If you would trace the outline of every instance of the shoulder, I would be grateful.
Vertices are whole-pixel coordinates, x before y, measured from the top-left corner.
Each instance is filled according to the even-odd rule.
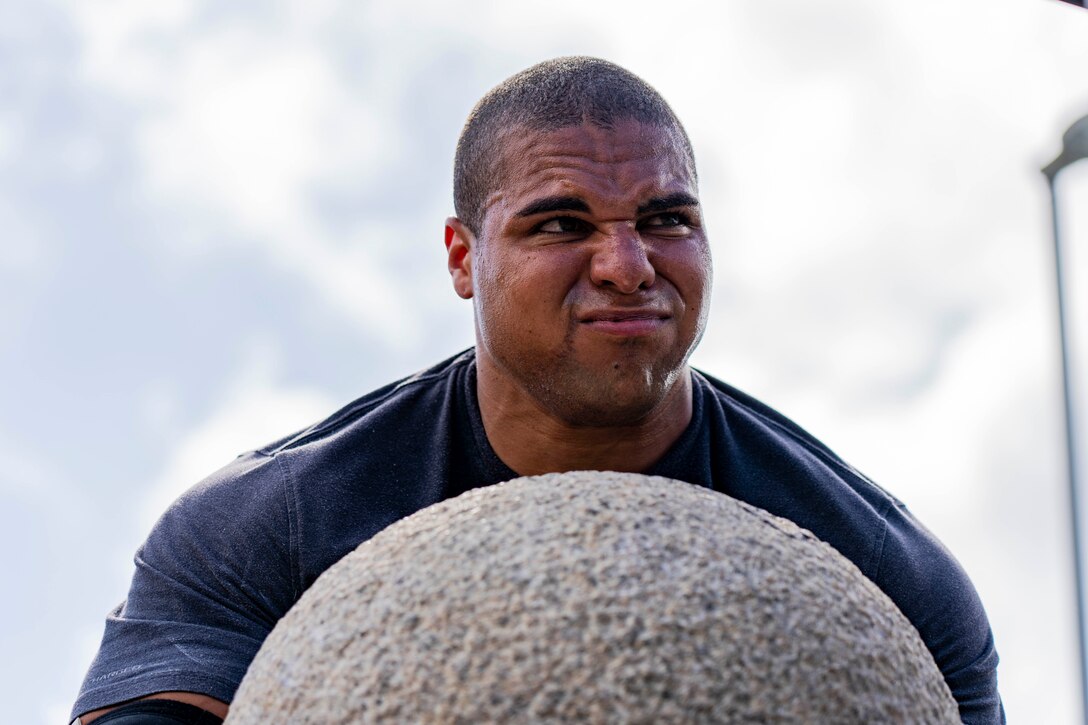
[[[892,509],[904,505],[897,498],[851,465],[824,443],[779,411],[754,397],[700,370],[694,370],[695,384],[718,408],[726,434],[742,448],[741,455],[760,458],[766,460],[785,459],[795,463],[790,480],[795,485],[799,478],[822,484],[816,488],[829,495],[860,496],[876,518],[883,520]]]
[[[712,376],[696,372],[696,382],[717,408],[723,447],[729,457],[726,492],[804,527],[847,557],[892,600],[918,630],[961,706],[961,714],[970,722],[988,722],[1000,715],[1000,702],[996,688],[996,654],[990,627],[979,597],[960,563],[911,513],[903,503],[847,463],[822,442],[778,411]]]
[[[299,563],[296,558],[302,526],[313,518],[300,510],[327,505],[345,477],[357,479],[374,468],[374,460],[390,455],[391,445],[388,440],[402,438],[397,428],[419,426],[420,415],[412,415],[413,410],[431,414],[446,396],[451,382],[468,370],[475,361],[471,349],[420,372],[388,384],[348,404],[325,419],[253,451],[241,455],[182,494],[162,516],[145,546],[153,547],[160,542],[169,542],[169,550],[180,556],[195,553],[178,544],[189,541],[194,546],[213,548],[225,554],[240,546],[246,551],[275,549],[296,573]]]
[[[1003,722],[1003,711],[997,688],[996,668],[999,660],[988,618],[980,598],[964,569],[951,552],[900,503],[886,514],[887,522],[878,569],[871,578],[886,593],[918,630],[942,672],[949,687],[957,699],[964,722],[975,723]]]
[[[359,457],[359,437],[373,434],[376,419],[404,420],[403,409],[442,392],[451,377],[474,361],[470,350],[416,374],[388,384],[350,403],[324,420],[253,451],[242,454],[182,494],[161,517],[144,546],[141,555],[178,560],[172,563],[181,568],[188,561],[210,561],[212,552],[218,558],[266,556],[272,551],[297,574],[296,550],[299,544],[299,484],[314,492],[327,487],[328,480],[354,468],[353,461]],[[295,595],[302,582],[296,579]]]
[[[259,571],[264,584],[275,580],[276,597],[261,596],[256,602],[248,591],[245,599],[255,602],[254,618],[274,622],[293,598],[301,594],[297,566],[297,540],[285,477],[276,458],[252,451],[241,456],[187,490],[162,514],[136,555],[137,575],[133,583],[154,589],[183,587],[210,599],[227,602],[249,588],[250,581],[244,572]]]
[[[390,419],[393,414],[399,415],[406,409],[437,402],[449,395],[449,388],[459,382],[475,368],[475,349],[469,349],[421,371],[383,386],[351,402],[325,419],[258,449],[258,453],[272,457],[301,448],[318,446],[346,432],[356,430],[372,421]]]
[[[923,525],[915,519],[903,503],[847,463],[822,442],[770,406],[710,376],[700,373],[702,386],[718,404],[730,447],[730,483],[740,498],[807,528],[851,559],[871,579],[880,582],[894,566],[896,577],[902,578],[928,568],[945,567],[960,571],[951,555]]]
[[[136,553],[134,573],[126,600],[107,617],[102,643],[83,684],[73,712],[80,713],[161,691],[191,691],[228,702],[263,638],[301,592],[282,478],[277,472],[275,460],[254,452],[240,457],[185,492],[162,515]]]

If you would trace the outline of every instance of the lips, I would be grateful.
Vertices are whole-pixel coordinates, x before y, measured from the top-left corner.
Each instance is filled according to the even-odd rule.
[[[664,326],[671,316],[668,312],[656,309],[638,308],[631,309],[606,309],[590,311],[579,316],[579,322],[584,326],[601,333],[620,336],[637,336],[651,334]]]

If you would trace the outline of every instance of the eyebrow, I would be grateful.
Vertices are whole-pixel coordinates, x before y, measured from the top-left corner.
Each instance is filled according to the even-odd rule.
[[[518,217],[527,217],[539,214],[558,211],[574,211],[586,213],[591,212],[587,203],[578,197],[566,196],[554,196],[540,199],[532,202],[516,213]]]
[[[532,202],[517,212],[517,217],[528,217],[544,213],[563,211],[573,211],[585,213],[590,213],[591,209],[585,201],[577,197],[569,196],[553,196],[540,199]],[[687,193],[679,192],[662,197],[656,197],[637,207],[638,215],[666,210],[679,207],[696,207],[700,204],[695,197]]]
[[[679,207],[695,207],[699,206],[698,200],[693,196],[687,193],[679,192],[663,197],[653,198],[638,207],[637,212],[640,215],[653,212],[657,212]]]

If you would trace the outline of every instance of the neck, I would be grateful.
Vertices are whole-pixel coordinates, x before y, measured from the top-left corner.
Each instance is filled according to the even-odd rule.
[[[686,366],[660,403],[646,415],[631,424],[606,427],[573,425],[558,418],[545,409],[528,393],[509,381],[497,369],[477,356],[477,390],[481,414],[487,438],[498,457],[509,467],[521,476],[577,470],[608,470],[624,472],[643,472],[659,460],[683,433],[692,418],[692,387],[690,371]]]

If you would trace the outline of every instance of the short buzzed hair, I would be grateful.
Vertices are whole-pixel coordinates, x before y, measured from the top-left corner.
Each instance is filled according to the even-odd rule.
[[[638,76],[613,63],[593,57],[573,56],[544,61],[518,73],[491,90],[479,101],[469,116],[458,141],[454,165],[454,200],[457,217],[478,235],[482,226],[485,200],[495,186],[499,170],[496,166],[505,132],[514,126],[537,131],[550,131],[588,123],[603,128],[613,128],[617,121],[630,120],[665,128],[673,132],[694,178],[695,174],[694,153],[685,130],[672,110],[658,92]]]

